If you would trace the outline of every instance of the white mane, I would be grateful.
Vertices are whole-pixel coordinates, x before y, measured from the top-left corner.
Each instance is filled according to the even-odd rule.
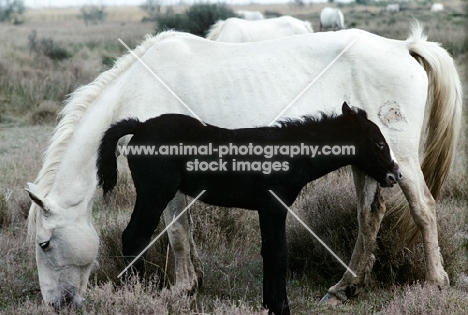
[[[127,70],[136,60],[130,52],[118,58],[114,66],[110,69],[102,73],[92,82],[84,86],[78,88],[73,92],[69,96],[65,102],[65,106],[59,115],[59,122],[50,141],[49,146],[44,154],[43,161],[43,166],[38,175],[35,182],[38,188],[37,193],[44,197],[48,195],[60,166],[62,159],[76,126],[80,123],[81,119],[96,98],[97,98],[107,85],[117,78],[120,74]],[[177,32],[170,31],[163,32],[155,36],[147,35],[143,42],[134,49],[134,53],[139,57],[143,56],[149,48],[158,42],[168,37],[175,36]],[[38,206],[33,203],[30,208],[28,219],[28,235],[31,239],[35,235],[36,217]]]

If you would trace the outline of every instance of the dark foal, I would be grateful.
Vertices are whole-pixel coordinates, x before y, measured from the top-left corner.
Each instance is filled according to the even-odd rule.
[[[118,140],[124,135],[134,134],[128,146],[135,148],[142,146],[177,147],[181,144],[201,147],[212,143],[212,149],[224,146],[258,146],[262,148],[301,146],[301,144],[317,146],[322,149],[353,147],[353,154],[325,154],[328,150],[323,150],[313,158],[309,155],[282,155],[279,150],[274,157],[250,153],[244,155],[231,151],[220,159],[219,153],[191,155],[141,154],[128,154],[128,161],[137,194],[135,207],[128,225],[123,234],[123,253],[125,257],[136,257],[149,243],[151,237],[159,222],[162,212],[178,190],[190,196],[197,196],[202,190],[206,190],[199,200],[213,205],[244,208],[258,211],[261,231],[263,266],[263,305],[272,313],[278,315],[290,314],[286,290],[286,276],[288,255],[286,242],[285,223],[287,210],[269,193],[270,189],[289,206],[294,202],[298,194],[307,183],[346,165],[354,165],[377,181],[384,187],[393,186],[401,176],[390,149],[378,127],[368,119],[364,111],[351,108],[344,102],[341,115],[322,115],[318,118],[306,117],[300,120],[286,120],[277,126],[229,130],[209,125],[205,127],[197,120],[188,116],[175,114],[162,115],[142,123],[134,119],[128,119],[117,123],[106,131],[99,148],[97,164],[99,183],[105,194],[112,190],[117,180],[117,162],[115,153]],[[252,167],[251,171],[239,170],[239,160],[246,167]],[[137,268],[143,264],[139,260]]]

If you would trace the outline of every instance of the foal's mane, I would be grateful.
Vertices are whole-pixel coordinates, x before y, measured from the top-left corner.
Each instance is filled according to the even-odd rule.
[[[83,116],[103,90],[121,74],[127,70],[137,60],[130,52],[118,58],[114,66],[110,69],[102,73],[92,82],[84,86],[78,88],[70,94],[63,109],[58,116],[59,122],[55,129],[48,148],[46,150],[43,157],[43,166],[38,175],[35,182],[38,188],[38,194],[44,197],[47,196],[54,182],[62,160],[76,126],[80,123]],[[178,34],[177,32],[170,31],[163,32],[155,36],[147,35],[143,42],[134,49],[134,53],[139,57],[143,56],[147,51],[151,47],[156,43]],[[31,238],[34,234],[36,218],[38,207],[33,203],[30,208],[28,220],[28,233]]]
[[[331,123],[335,121],[339,118],[343,116],[343,114],[339,114],[335,113],[328,114],[321,111],[318,115],[305,115],[298,119],[287,118],[278,122],[277,125],[278,128],[299,127],[303,127],[307,126],[309,127],[315,125]],[[367,112],[357,107],[351,107],[351,109],[354,113],[362,116],[363,117],[367,118]]]

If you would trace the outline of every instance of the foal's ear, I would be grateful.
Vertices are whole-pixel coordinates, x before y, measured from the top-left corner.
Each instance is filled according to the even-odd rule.
[[[348,105],[346,101],[345,101],[342,106],[342,111],[343,115],[358,115],[362,117],[367,119],[367,112],[359,108],[354,107],[352,108]]]
[[[342,111],[343,115],[345,115],[354,114],[353,110],[350,108],[346,101],[345,101],[342,106]]]

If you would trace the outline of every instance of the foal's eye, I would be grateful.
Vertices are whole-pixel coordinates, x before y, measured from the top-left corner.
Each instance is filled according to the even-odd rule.
[[[39,243],[39,245],[43,250],[47,250],[49,247],[50,241],[45,241],[47,242],[43,242]]]
[[[380,142],[376,143],[377,147],[381,150],[383,150],[385,146],[385,143],[383,142]]]

